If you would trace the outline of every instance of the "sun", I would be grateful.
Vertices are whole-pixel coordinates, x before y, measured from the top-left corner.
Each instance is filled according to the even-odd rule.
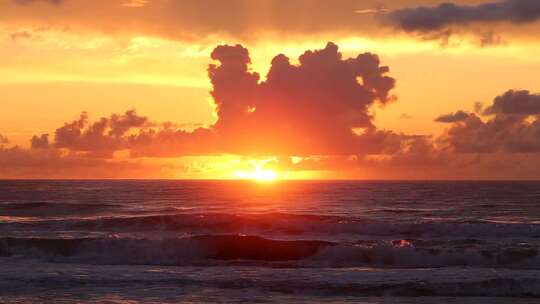
[[[264,181],[268,182],[270,181],[274,181],[278,179],[278,175],[276,171],[272,170],[259,170],[261,171],[257,171],[253,172],[253,174],[252,178],[257,181]]]
[[[245,179],[252,180],[260,182],[270,182],[275,181],[278,179],[278,175],[277,171],[270,169],[264,169],[259,166],[257,166],[254,170],[250,171],[236,171],[234,174],[236,178],[241,179]]]

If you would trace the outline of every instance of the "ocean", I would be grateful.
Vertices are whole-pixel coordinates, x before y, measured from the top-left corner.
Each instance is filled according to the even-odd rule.
[[[268,183],[245,181],[109,180],[75,181],[29,180],[11,181],[0,181],[0,303],[344,303],[540,303],[540,182],[501,182],[438,181],[434,182],[366,181],[279,181]]]

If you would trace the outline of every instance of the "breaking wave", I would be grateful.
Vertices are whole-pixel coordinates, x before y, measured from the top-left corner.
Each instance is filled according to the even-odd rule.
[[[210,266],[231,264],[294,267],[366,267],[391,268],[456,267],[482,267],[528,269],[540,269],[539,247],[528,244],[512,243],[504,244],[473,240],[463,240],[448,242],[433,242],[417,239],[386,241],[363,241],[339,243],[316,240],[275,240],[254,236],[228,235],[203,235],[183,238],[156,240],[112,237],[104,238],[52,239],[40,238],[13,238],[9,237],[0,239],[0,256],[22,256],[56,262],[122,265],[187,265]]]
[[[0,223],[0,231],[16,230],[21,231],[27,230],[68,231],[78,230],[91,231],[101,231],[110,233],[156,231],[165,231],[182,232],[189,235],[212,234],[245,234],[266,236],[270,235],[311,236],[322,237],[326,235],[333,239],[337,237],[352,237],[356,238],[368,236],[394,238],[420,238],[424,237],[441,238],[523,238],[540,239],[540,224],[534,223],[493,222],[485,221],[419,220],[415,222],[391,222],[380,220],[357,218],[347,218],[336,216],[305,215],[278,213],[268,214],[184,214],[160,215],[72,218],[53,220],[49,219],[29,222],[7,221]]]

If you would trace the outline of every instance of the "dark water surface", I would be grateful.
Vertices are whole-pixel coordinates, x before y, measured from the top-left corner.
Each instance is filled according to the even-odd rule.
[[[540,303],[540,182],[405,182],[287,181],[271,183],[241,181],[0,181],[0,303],[82,302],[87,303],[266,302],[455,303]]]

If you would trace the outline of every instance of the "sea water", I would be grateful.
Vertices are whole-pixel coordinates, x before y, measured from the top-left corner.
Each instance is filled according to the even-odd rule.
[[[457,181],[448,182],[316,181],[278,181],[265,183],[248,181],[147,181],[139,180],[33,181],[0,181],[0,303],[198,303],[219,302],[242,303],[330,302],[379,303],[540,303],[540,182],[479,182]]]

